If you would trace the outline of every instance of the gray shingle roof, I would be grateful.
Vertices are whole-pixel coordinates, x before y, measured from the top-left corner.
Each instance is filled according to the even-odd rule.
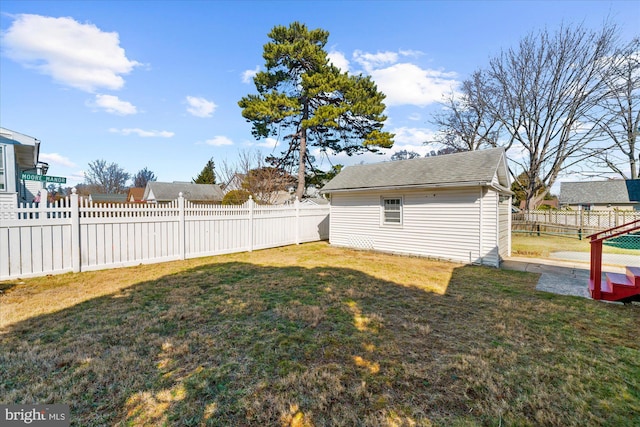
[[[224,195],[219,185],[215,184],[204,184],[184,183],[176,182],[172,183],[156,182],[148,182],[144,195],[145,200],[149,197],[150,191],[152,191],[156,201],[169,201],[176,200],[182,191],[184,199],[194,201],[204,201],[219,202],[223,199]]]
[[[122,203],[127,201],[127,194],[102,193],[90,193],[91,200],[95,203],[106,203],[115,202]]]
[[[508,179],[506,173],[504,149],[499,148],[485,150],[465,152],[437,156],[346,167],[334,178],[322,188],[322,193],[329,193],[337,191],[358,190],[394,187],[420,187],[454,185],[488,185],[498,173],[501,185],[508,186]],[[503,170],[499,170],[502,164]]]
[[[572,205],[581,204],[617,204],[636,203],[640,202],[640,179],[634,180],[617,180],[582,182],[561,182],[559,200],[561,204],[568,204]]]

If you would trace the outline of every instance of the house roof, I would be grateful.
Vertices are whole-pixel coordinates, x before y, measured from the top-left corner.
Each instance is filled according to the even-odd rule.
[[[141,188],[134,187],[130,188],[129,188],[127,196],[127,201],[139,201],[143,200],[143,199],[145,188]]]
[[[590,204],[619,204],[640,203],[640,179],[634,180],[614,180],[602,181],[580,182],[561,182],[559,200],[562,205]]]
[[[127,194],[103,193],[91,193],[89,197],[90,197],[91,201],[95,203],[122,203],[127,201]]]
[[[314,197],[312,198],[306,198],[301,201],[302,204],[313,205],[328,205],[329,201],[326,199],[322,197]]]
[[[179,193],[182,193],[185,199],[193,201],[204,201],[219,202],[223,199],[224,195],[219,185],[215,184],[202,184],[175,182],[174,183],[154,182],[148,182],[144,192],[143,200],[151,200],[150,197],[152,195],[154,201],[172,201],[178,198]]]
[[[378,189],[389,189],[401,187],[408,188],[429,188],[438,187],[492,185],[509,194],[510,185],[504,148],[497,148],[484,150],[464,152],[437,156],[346,167],[322,188],[322,193]]]

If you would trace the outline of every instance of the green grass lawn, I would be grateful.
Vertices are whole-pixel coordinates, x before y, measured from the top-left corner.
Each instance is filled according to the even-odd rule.
[[[590,244],[589,239],[580,240],[574,237],[547,235],[543,234],[539,236],[533,233],[514,232],[512,235],[512,256],[539,257],[548,258],[552,252],[568,251],[575,252],[590,252]],[[634,238],[633,244],[617,245],[613,243],[603,246],[603,253],[636,255],[640,256],[640,242]],[[619,238],[618,241],[628,242],[630,238],[624,239]]]
[[[534,291],[538,277],[533,274],[334,248],[322,242],[269,250],[122,269],[55,276],[1,283],[0,305],[0,403],[65,403],[71,405],[72,425],[85,426],[111,425],[330,426],[354,425],[533,426],[625,426],[640,425],[640,308]]]

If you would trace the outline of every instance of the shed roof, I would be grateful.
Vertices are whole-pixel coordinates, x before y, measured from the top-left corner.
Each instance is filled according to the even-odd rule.
[[[602,181],[580,182],[561,182],[559,201],[562,204],[574,205],[579,204],[619,204],[640,203],[640,179],[634,180],[614,180]]]
[[[154,182],[148,182],[144,194],[144,200],[148,200],[152,192],[155,201],[168,201],[177,200],[179,193],[183,193],[183,197],[188,200],[195,201],[204,201],[219,202],[223,199],[224,195],[219,185],[215,184],[202,184],[175,182],[174,183]]]
[[[405,187],[410,188],[423,188],[457,186],[497,185],[503,192],[510,192],[510,186],[504,148],[496,148],[484,150],[464,152],[437,156],[346,167],[335,177],[323,187],[322,193]]]

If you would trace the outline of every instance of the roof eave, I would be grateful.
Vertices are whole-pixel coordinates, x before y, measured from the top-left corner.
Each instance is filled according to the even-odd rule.
[[[491,187],[503,192],[511,193],[511,191],[495,185],[490,182],[484,181],[469,181],[467,182],[438,183],[403,185],[389,186],[367,187],[349,188],[320,190],[320,194],[344,193],[347,192],[375,191],[384,191],[422,189],[447,188],[464,187]]]
[[[491,184],[490,187],[497,191],[497,192],[510,195],[513,196],[515,193],[511,190],[510,189],[498,184]]]

